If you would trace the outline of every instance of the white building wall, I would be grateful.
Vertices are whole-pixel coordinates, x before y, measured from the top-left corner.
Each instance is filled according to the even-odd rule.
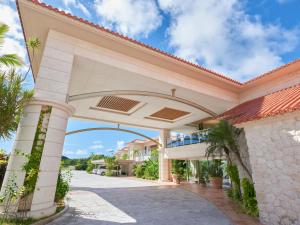
[[[289,113],[271,118],[264,119],[243,124],[249,149],[250,162],[251,164],[260,213],[261,222],[267,225],[300,225],[300,112],[298,111],[293,113]]]

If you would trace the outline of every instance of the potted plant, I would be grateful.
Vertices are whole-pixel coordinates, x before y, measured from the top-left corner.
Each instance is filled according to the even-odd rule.
[[[213,188],[217,188],[221,189],[222,187],[223,180],[223,176],[222,161],[219,159],[215,159],[210,162],[209,169],[208,174],[209,172],[209,180]]]

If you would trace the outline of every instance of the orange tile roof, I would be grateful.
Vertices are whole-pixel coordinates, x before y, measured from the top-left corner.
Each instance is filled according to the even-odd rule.
[[[238,124],[246,122],[260,119],[278,115],[289,112],[294,112],[292,111],[300,110],[300,84],[295,86],[291,87],[272,93],[268,95],[257,98],[243,103],[225,112],[218,117],[220,119],[225,119],[230,120],[234,124]]]

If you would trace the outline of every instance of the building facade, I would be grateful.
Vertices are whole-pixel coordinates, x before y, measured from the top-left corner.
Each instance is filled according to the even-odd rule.
[[[198,143],[169,146],[167,142],[172,131],[183,133],[190,133],[196,130],[199,124],[210,119],[223,118],[244,129],[260,212],[262,222],[267,225],[288,224],[300,224],[300,161],[300,59],[290,63],[246,82],[242,83],[149,46],[59,10],[35,0],[17,0],[18,9],[25,38],[36,37],[41,41],[41,49],[34,56],[29,52],[35,83],[35,98],[24,108],[24,115],[20,123],[4,180],[4,187],[13,173],[17,178],[17,185],[23,186],[26,173],[22,170],[25,158],[15,153],[16,148],[28,154],[36,150],[35,136],[39,135],[37,127],[41,124],[44,134],[40,136],[43,150],[38,178],[30,207],[29,215],[36,218],[47,216],[55,212],[54,196],[66,129],[69,118],[98,121],[156,130],[160,132],[158,140],[159,162],[159,176],[161,181],[169,180],[170,169],[169,164],[170,159],[198,159],[205,156],[206,145],[200,141]],[[149,156],[149,150],[135,142],[133,148],[127,153],[131,158],[136,147],[141,154],[136,159],[143,160]],[[196,136],[185,141],[195,140]]]

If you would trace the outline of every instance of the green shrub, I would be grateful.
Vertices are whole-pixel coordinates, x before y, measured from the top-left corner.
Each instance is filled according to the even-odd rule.
[[[227,172],[233,185],[232,184],[231,192],[227,192],[228,196],[235,200],[241,200],[242,198],[240,185],[240,181],[238,169],[236,165],[228,165],[227,168]]]
[[[159,168],[158,161],[154,161],[150,159],[145,161],[143,166],[144,168],[144,176],[142,176],[146,179],[154,180],[158,179],[159,175]]]
[[[222,160],[218,159],[216,159],[212,160],[209,164],[208,171],[210,177],[223,177],[223,171],[222,164]]]
[[[71,180],[71,172],[72,171],[63,169],[65,170],[60,169],[59,171],[57,183],[55,197],[55,202],[60,202],[58,201],[63,200],[66,195],[69,191],[70,189],[69,184]]]
[[[140,164],[136,165],[134,169],[134,174],[135,172],[136,177],[141,178],[145,177],[144,176],[144,173],[145,169],[143,164]]]
[[[259,212],[256,197],[256,195],[253,183],[250,182],[247,178],[243,178],[242,180],[243,198],[243,204],[246,210],[247,214],[258,217],[259,216]]]

